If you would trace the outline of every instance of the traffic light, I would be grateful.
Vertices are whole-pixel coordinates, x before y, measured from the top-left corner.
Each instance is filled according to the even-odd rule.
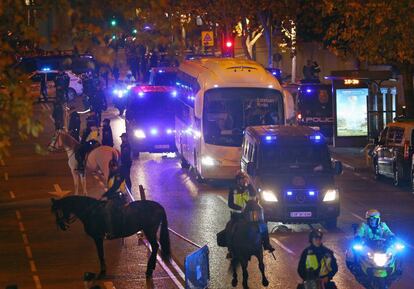
[[[223,39],[222,44],[222,57],[234,57],[234,40],[230,38],[225,38],[227,39]]]
[[[112,19],[110,23],[111,23],[111,27],[112,25],[113,27],[117,25],[117,23],[116,19]]]

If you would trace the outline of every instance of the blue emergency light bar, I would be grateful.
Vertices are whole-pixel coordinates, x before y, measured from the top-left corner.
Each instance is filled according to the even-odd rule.
[[[271,142],[276,140],[277,138],[277,136],[273,135],[267,135],[266,137],[265,135],[265,139],[267,142]]]
[[[44,71],[48,71],[52,70],[48,67],[45,67],[40,70]]]

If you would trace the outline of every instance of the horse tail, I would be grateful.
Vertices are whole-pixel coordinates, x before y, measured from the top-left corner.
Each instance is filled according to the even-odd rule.
[[[160,235],[161,253],[162,258],[165,260],[169,260],[171,257],[170,239],[169,234],[167,216],[165,211],[163,207],[161,207],[162,211],[162,215]]]

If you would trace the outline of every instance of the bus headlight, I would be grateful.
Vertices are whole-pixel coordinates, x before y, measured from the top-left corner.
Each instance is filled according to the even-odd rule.
[[[134,131],[134,136],[139,139],[143,139],[147,137],[146,136],[143,130],[139,129],[135,130]]]
[[[266,190],[262,191],[262,197],[265,202],[278,202],[278,200],[274,192],[269,190]]]
[[[323,202],[326,202],[335,201],[337,198],[338,193],[336,189],[329,189],[331,190],[327,190],[324,197]]]
[[[203,156],[201,159],[201,161],[202,165],[207,166],[214,166],[218,164],[218,161],[209,156]]]

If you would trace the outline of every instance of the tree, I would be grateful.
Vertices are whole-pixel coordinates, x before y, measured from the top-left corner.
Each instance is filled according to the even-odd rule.
[[[414,1],[388,0],[373,0],[363,1],[353,0],[349,1],[333,0],[324,0],[324,14],[331,19],[325,38],[331,50],[340,55],[351,56],[355,57],[362,62],[373,64],[388,64],[393,65],[399,69],[403,78],[404,95],[407,115],[414,116],[414,93],[413,82],[414,60],[414,19]]]

